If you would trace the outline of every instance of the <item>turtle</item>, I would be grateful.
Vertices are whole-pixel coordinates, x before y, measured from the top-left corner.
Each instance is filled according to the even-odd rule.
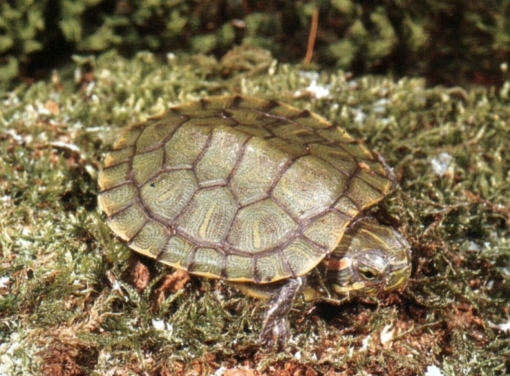
[[[307,275],[319,269],[325,285],[335,294],[342,296],[375,295],[403,288],[411,275],[410,246],[405,237],[392,227],[381,224],[363,212],[393,191],[397,184],[393,170],[379,153],[370,150],[337,125],[308,110],[301,110],[278,101],[238,95],[205,98],[177,105],[163,113],[126,128],[106,156],[98,180],[100,191],[98,197],[99,207],[106,214],[108,226],[135,251],[175,268],[203,277],[226,280],[251,295],[267,299],[259,340],[264,346],[283,348],[289,340],[288,312],[307,285]]]

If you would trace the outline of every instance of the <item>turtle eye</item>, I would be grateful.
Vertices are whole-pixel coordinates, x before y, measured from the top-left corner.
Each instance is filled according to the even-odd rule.
[[[378,275],[374,269],[364,266],[360,266],[359,271],[360,275],[365,279],[369,281],[371,281],[375,280],[378,276]]]

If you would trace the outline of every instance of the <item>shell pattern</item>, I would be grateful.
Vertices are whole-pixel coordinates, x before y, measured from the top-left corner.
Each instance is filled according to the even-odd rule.
[[[359,212],[379,201],[393,189],[395,182],[393,172],[379,155],[370,151],[341,129],[308,110],[300,110],[279,102],[239,96],[227,97],[213,97],[176,106],[164,114],[126,128],[107,157],[98,181],[100,186],[99,204],[108,217],[109,226],[136,251],[182,270],[208,277],[240,282],[268,283],[305,274],[335,249],[348,225]]]

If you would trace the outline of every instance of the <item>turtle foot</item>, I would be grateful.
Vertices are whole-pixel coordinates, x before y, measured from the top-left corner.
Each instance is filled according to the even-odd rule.
[[[287,317],[290,310],[297,297],[302,292],[306,279],[305,275],[295,278],[291,278],[275,285],[270,297],[264,316],[261,333],[260,334],[259,341],[269,349],[276,349],[279,351],[285,347],[289,338],[290,329],[290,325]]]

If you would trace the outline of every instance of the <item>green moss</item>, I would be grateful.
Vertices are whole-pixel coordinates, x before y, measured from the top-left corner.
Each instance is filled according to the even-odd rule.
[[[12,88],[20,80],[40,77],[75,53],[99,53],[114,49],[128,57],[144,49],[160,53],[183,51],[211,53],[218,57],[235,46],[246,45],[267,49],[281,61],[300,62],[306,56],[313,15],[318,11],[318,22],[313,59],[324,67],[338,67],[359,72],[385,72],[397,75],[425,75],[429,82],[473,82],[488,85],[500,85],[506,80],[499,67],[507,60],[510,47],[509,22],[510,0],[487,0],[483,2],[467,2],[463,0],[414,2],[368,2],[361,0],[279,1],[263,6],[256,2],[205,0],[194,2],[179,0],[159,0],[143,1],[121,0],[114,2],[107,0],[21,0],[3,2],[0,6],[0,87]]]
[[[51,80],[6,93],[0,105],[0,290],[0,374],[54,374],[65,369],[74,374],[103,374],[114,371],[120,374],[181,374],[192,370],[209,375],[221,368],[242,367],[299,372],[362,374],[421,374],[434,363],[447,375],[470,373],[502,375],[510,371],[510,335],[501,324],[508,323],[510,250],[510,157],[508,146],[510,107],[507,97],[486,89],[426,88],[421,79],[395,81],[382,77],[364,77],[348,80],[343,72],[320,73],[273,61],[269,55],[258,61],[253,60],[253,50],[237,49],[222,64],[202,56],[168,55],[165,62],[146,52],[129,61],[112,53],[97,57],[75,57],[75,62]],[[160,290],[170,269],[135,254],[111,233],[96,205],[97,173],[103,156],[124,125],[143,120],[177,103],[201,97],[235,92],[272,98],[315,111],[340,125],[361,141],[382,153],[397,174],[401,188],[371,213],[380,219],[398,226],[413,245],[414,276],[403,294],[378,301],[350,301],[338,307],[322,303],[311,310],[301,301],[291,313],[292,340],[286,353],[265,352],[256,344],[264,302],[253,300],[222,283],[194,278],[179,290]],[[147,285],[136,282],[133,266],[148,274]],[[319,86],[330,91],[318,100],[311,90]],[[433,168],[443,162],[442,172]]]

